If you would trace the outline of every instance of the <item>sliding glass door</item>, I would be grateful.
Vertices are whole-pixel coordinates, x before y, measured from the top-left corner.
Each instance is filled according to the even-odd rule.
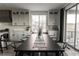
[[[32,15],[32,32],[37,33],[38,33],[40,28],[42,30],[42,32],[46,32],[46,19],[47,19],[46,15]]]
[[[76,46],[75,46],[78,50],[79,48],[79,5],[77,5],[77,16],[76,27]]]
[[[79,4],[76,4],[75,6],[67,10],[67,17],[66,21],[67,19],[66,24],[66,33],[65,31],[66,35],[66,42],[70,45],[79,50]]]
[[[39,26],[42,30],[42,32],[46,32],[46,15],[42,15],[38,16],[40,17],[40,26]]]
[[[76,15],[76,6],[68,10],[67,11],[67,16],[66,29],[66,42],[71,45],[74,46],[75,40],[74,42],[75,36],[75,23],[76,17],[75,19]]]

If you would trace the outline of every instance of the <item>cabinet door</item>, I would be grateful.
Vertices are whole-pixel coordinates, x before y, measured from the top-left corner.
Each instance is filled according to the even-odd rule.
[[[13,25],[28,25],[29,23],[29,16],[28,12],[27,12],[23,10],[19,10],[17,11],[18,10],[12,12],[12,21]]]
[[[55,24],[55,18],[54,14],[49,14],[48,26],[49,25]]]
[[[24,25],[28,25],[29,23],[29,16],[28,12],[23,10],[21,14],[21,18],[23,26]]]
[[[25,25],[29,25],[29,14],[26,14],[23,16],[24,22]]]
[[[19,13],[18,25],[23,25],[23,16],[20,14]]]
[[[19,17],[17,13],[16,15],[17,12],[13,11],[12,14],[12,24],[14,25],[18,25],[18,21]]]
[[[19,11],[20,15],[19,13],[19,18],[18,23],[19,21],[18,25],[25,25],[24,16],[24,11]]]

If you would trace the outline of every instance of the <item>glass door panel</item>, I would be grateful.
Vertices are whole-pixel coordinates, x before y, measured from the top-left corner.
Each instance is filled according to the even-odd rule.
[[[38,34],[40,28],[42,32],[46,32],[46,15],[32,15],[32,32],[35,32],[33,33],[37,32]]]
[[[46,32],[46,15],[40,15],[40,28],[42,29],[42,33],[45,32]]]
[[[66,29],[66,42],[71,45],[74,46],[74,41],[75,37],[74,39],[75,35],[75,20],[76,12],[75,14],[76,8],[76,6],[68,10],[67,11],[67,16]]]
[[[79,4],[77,7],[77,18],[76,29],[76,48],[79,49]]]
[[[32,32],[37,33],[39,29],[39,15],[32,15]]]

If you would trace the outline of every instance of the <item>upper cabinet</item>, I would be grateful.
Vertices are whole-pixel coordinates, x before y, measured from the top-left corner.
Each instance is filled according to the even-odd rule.
[[[59,15],[58,14],[58,10],[53,10],[48,12],[49,16],[48,20],[49,18],[48,22],[48,25],[55,25],[57,23],[58,19],[57,19]],[[56,20],[57,20],[57,21],[56,22]]]
[[[25,10],[12,10],[12,25],[29,25],[29,11]]]

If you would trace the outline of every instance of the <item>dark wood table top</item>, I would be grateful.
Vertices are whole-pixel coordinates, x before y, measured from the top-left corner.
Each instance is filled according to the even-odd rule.
[[[42,34],[42,35],[38,37],[38,34],[32,34],[30,38],[25,41],[16,49],[14,50],[17,51],[61,51],[62,49],[61,48],[56,42],[49,38],[50,37],[46,34]]]

